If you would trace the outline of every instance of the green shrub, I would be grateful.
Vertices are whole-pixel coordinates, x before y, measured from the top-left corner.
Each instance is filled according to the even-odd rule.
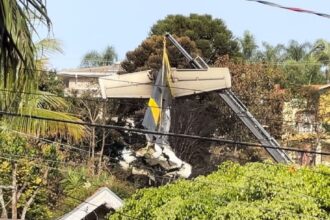
[[[243,166],[230,162],[226,162],[220,166],[218,171],[206,177],[202,176],[192,180],[183,180],[157,188],[144,189],[140,190],[125,202],[125,206],[120,210],[108,218],[110,219],[129,219],[132,217],[139,219],[330,219],[330,168],[321,166],[313,168],[298,168],[290,166],[276,164],[250,163]]]

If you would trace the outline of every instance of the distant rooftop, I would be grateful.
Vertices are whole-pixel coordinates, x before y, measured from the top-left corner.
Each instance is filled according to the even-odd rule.
[[[59,71],[58,71],[57,75],[61,76],[74,77],[84,76],[87,77],[99,77],[111,75],[115,73],[122,72],[123,70],[119,62],[114,64],[105,66],[95,67],[78,68],[70,69],[66,69]]]

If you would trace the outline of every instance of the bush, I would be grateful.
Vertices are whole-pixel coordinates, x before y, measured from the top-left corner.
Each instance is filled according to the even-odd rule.
[[[108,218],[110,219],[128,219],[132,217],[139,219],[255,219],[330,219],[330,169],[326,167],[304,168],[297,168],[293,166],[274,164],[254,163],[250,163],[243,166],[231,162],[227,162],[219,167],[218,171],[206,177],[202,176],[192,180],[182,180],[175,183],[157,188],[144,189],[140,190],[125,202],[125,206],[120,210]]]

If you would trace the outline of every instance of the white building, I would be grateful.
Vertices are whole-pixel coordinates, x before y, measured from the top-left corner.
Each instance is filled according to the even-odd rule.
[[[86,68],[66,69],[58,72],[57,74],[61,79],[62,77],[65,87],[64,91],[66,95],[70,95],[75,94],[79,96],[85,92],[89,92],[93,94],[96,98],[101,96],[100,91],[98,80],[101,77],[110,76],[118,73],[123,71],[122,67],[121,67],[120,63],[116,63],[109,66],[91,67]]]

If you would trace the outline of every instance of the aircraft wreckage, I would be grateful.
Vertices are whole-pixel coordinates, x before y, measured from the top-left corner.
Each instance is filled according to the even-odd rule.
[[[150,71],[144,71],[103,77],[99,78],[101,93],[103,98],[142,98],[149,99],[148,108],[145,113],[142,125],[148,130],[166,133],[170,131],[171,111],[170,113],[171,102],[173,98],[188,96],[212,91],[217,92],[220,98],[222,98],[265,148],[270,155],[276,162],[287,163],[292,162],[286,153],[279,149],[280,145],[261,125],[253,116],[239,99],[231,90],[231,76],[228,68],[217,68],[209,67],[202,58],[198,57],[194,59],[185,50],[170,34],[166,34],[164,38],[164,42],[162,68],[157,75],[154,82],[150,76]],[[155,178],[149,170],[143,168],[139,168],[133,165],[138,158],[142,158],[151,166],[158,165],[167,171],[166,176],[179,176],[187,179],[191,175],[192,169],[191,165],[178,158],[171,147],[167,136],[163,136],[151,134],[146,134],[147,143],[145,147],[136,151],[131,150],[128,145],[121,153],[120,165],[125,169],[130,169],[133,174],[145,175],[154,180]],[[166,39],[173,43],[178,49],[187,59],[193,69],[179,69],[171,68],[166,50]]]

